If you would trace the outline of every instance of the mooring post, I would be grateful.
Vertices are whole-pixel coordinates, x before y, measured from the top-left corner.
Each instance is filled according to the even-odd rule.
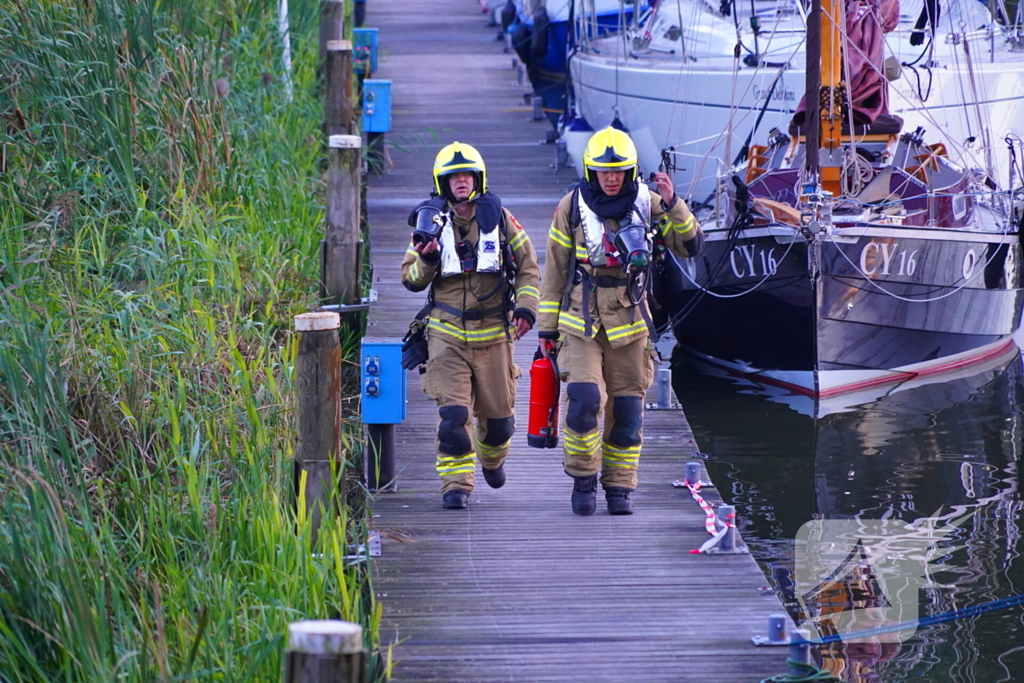
[[[774,613],[769,615],[768,635],[767,638],[769,644],[782,643],[789,641],[789,634],[787,633],[788,623],[788,616],[780,613]]]
[[[540,121],[544,120],[543,106],[543,102],[542,98],[538,96],[534,96],[532,99],[533,112],[532,117],[532,121]]]
[[[685,469],[685,478],[686,482],[691,488],[701,484],[701,472],[702,468],[700,462],[686,462]]]
[[[285,653],[284,672],[284,683],[366,683],[368,679],[368,656],[363,645],[362,627],[353,623],[338,620],[297,621],[289,625],[289,642]]]
[[[322,281],[326,299],[324,303],[344,306],[358,304],[361,299],[360,283],[361,279],[360,256],[362,249],[360,234],[361,151],[361,137],[353,134],[353,57],[351,41],[338,39],[326,41],[324,129],[328,139],[328,184],[326,198],[326,223],[322,262],[323,266]]]
[[[735,507],[728,505],[719,505],[716,511],[718,521],[725,526],[726,530],[724,535],[717,545],[717,548],[723,551],[732,551],[736,549],[735,538]]]
[[[360,238],[361,137],[357,135],[330,135],[328,142],[328,178],[326,200],[326,221],[324,286],[328,304],[353,305],[361,301],[360,281],[361,271],[359,260],[362,246]]]
[[[673,404],[672,397],[672,373],[670,368],[664,367],[659,367],[656,371],[657,395],[658,407],[662,409],[671,409]]]
[[[327,41],[325,115],[325,131],[328,138],[328,185],[326,199],[326,232],[324,246],[324,289],[327,295],[325,304],[356,305],[360,299],[360,280],[359,255],[361,250],[360,237],[361,138],[353,134],[352,47],[351,41],[336,39]]]
[[[768,615],[767,635],[762,635],[758,634],[751,637],[752,644],[759,646],[776,646],[789,645],[794,642],[789,631],[790,619],[788,615],[783,613],[773,613]]]
[[[340,453],[341,417],[341,350],[339,336],[340,316],[333,312],[313,312],[295,316],[295,329],[299,336],[298,351],[295,368],[296,415],[298,436],[294,459],[293,477],[296,500],[300,494],[302,474],[307,473],[303,500],[307,513],[312,519],[314,544],[324,512],[331,510],[337,496],[344,500],[344,475]],[[332,462],[336,470],[337,484],[332,474]]]
[[[345,5],[344,0],[320,0],[320,16],[318,62],[320,69],[324,69],[327,56],[327,45],[329,41],[340,40],[344,38],[344,15]]]
[[[796,663],[805,664],[811,664],[811,658],[809,638],[809,631],[805,629],[795,629],[792,631],[789,648],[790,652],[789,656],[789,660]],[[806,671],[792,664],[790,670],[790,675],[795,676],[807,676]]]

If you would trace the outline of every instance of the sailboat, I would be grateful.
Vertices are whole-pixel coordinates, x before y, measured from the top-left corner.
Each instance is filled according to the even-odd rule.
[[[612,36],[596,32],[587,18],[588,0],[577,0],[575,47],[569,60],[577,119],[565,134],[569,154],[580,169],[585,132],[615,124],[628,131],[637,145],[641,169],[646,175],[662,167],[671,170],[679,193],[697,205],[714,193],[722,166],[734,164],[745,140],[762,137],[773,127],[785,131],[803,93],[806,67],[804,44],[807,28],[818,21],[807,0],[662,0]],[[903,0],[884,51],[890,94],[889,111],[903,119],[908,129],[927,127],[933,142],[943,142],[954,158],[965,156],[1005,182],[1009,162],[1001,139],[987,139],[987,130],[1024,137],[1024,35],[1020,5],[1013,17],[1002,0]]]
[[[1022,305],[1021,244],[1022,178],[1010,176],[1008,185],[983,170],[954,164],[944,143],[931,141],[923,127],[907,128],[902,120],[884,112],[884,87],[876,63],[849,58],[873,50],[850,39],[851,16],[863,16],[862,6],[879,8],[879,1],[851,0],[852,14],[844,0],[813,0],[808,21],[807,64],[821,66],[806,71],[806,105],[786,130],[771,129],[765,144],[751,145],[741,162],[720,177],[716,216],[705,224],[706,250],[696,258],[669,264],[667,288],[671,293],[667,321],[684,351],[729,371],[803,395],[829,397],[948,372],[1002,355],[1014,344],[1011,336],[1020,326]],[[1021,155],[1020,142],[1010,139],[1007,155]]]

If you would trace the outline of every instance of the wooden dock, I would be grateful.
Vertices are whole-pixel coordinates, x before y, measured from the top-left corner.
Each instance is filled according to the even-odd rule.
[[[561,450],[539,450],[526,447],[529,366],[537,339],[533,332],[515,348],[522,369],[517,406],[518,433],[506,465],[508,484],[500,490],[489,489],[480,476],[468,510],[443,510],[434,465],[435,407],[422,394],[417,374],[409,373],[408,420],[397,429],[398,492],[376,496],[374,527],[382,532],[382,555],[375,560],[375,588],[385,608],[382,640],[397,644],[393,680],[461,682],[506,681],[693,681],[748,683],[786,671],[787,648],[754,648],[749,637],[765,633],[768,613],[784,611],[751,556],[689,554],[708,538],[701,511],[685,490],[673,488],[696,445],[680,411],[647,412],[635,516],[607,516],[599,491],[599,513],[589,518],[572,515],[569,502],[572,481],[561,469]],[[476,146],[486,158],[490,185],[527,230],[542,258],[553,208],[575,180],[574,170],[554,171],[554,145],[542,145],[548,122],[532,122],[511,62],[475,0],[394,0],[367,2],[367,26],[379,28],[381,55],[377,78],[393,79],[393,129],[387,136],[392,166],[386,176],[370,178],[368,195],[374,286],[380,296],[370,313],[368,336],[401,337],[425,297],[408,293],[399,282],[399,265],[408,242],[407,212],[431,190],[431,162],[440,146],[456,139]]]

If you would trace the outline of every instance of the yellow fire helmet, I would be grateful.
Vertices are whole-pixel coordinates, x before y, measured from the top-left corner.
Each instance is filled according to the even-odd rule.
[[[587,143],[584,154],[585,180],[591,182],[597,178],[591,171],[615,171],[620,170],[627,171],[626,183],[632,182],[636,175],[638,156],[635,146],[628,134],[611,126],[595,132]]]
[[[438,196],[444,196],[450,199],[450,190],[447,183],[442,184],[441,178],[454,173],[463,172],[474,172],[477,179],[474,189],[467,201],[487,191],[486,178],[486,168],[482,157],[478,151],[470,145],[456,141],[442,148],[437,155],[434,162],[433,171],[435,190]]]

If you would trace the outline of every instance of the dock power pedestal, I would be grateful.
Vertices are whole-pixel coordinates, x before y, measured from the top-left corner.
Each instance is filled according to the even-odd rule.
[[[367,445],[364,459],[366,486],[372,491],[395,489],[395,427],[406,419],[406,372],[401,365],[402,338],[364,337],[361,344],[360,365],[361,408],[362,422],[366,425]]]

